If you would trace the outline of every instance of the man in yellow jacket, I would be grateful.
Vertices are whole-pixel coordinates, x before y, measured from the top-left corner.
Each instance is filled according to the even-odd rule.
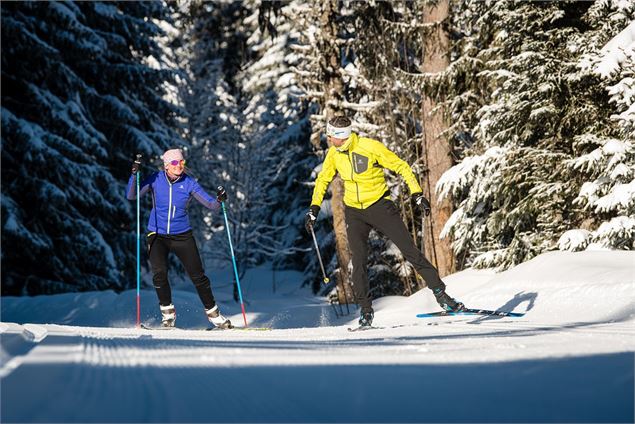
[[[388,169],[402,175],[416,204],[426,215],[430,215],[430,203],[423,195],[422,190],[410,166],[377,140],[361,137],[352,131],[351,121],[347,117],[339,116],[330,120],[327,125],[327,136],[331,146],[328,150],[320,172],[316,180],[310,208],[305,217],[305,225],[310,233],[317,219],[322,201],[329,184],[338,171],[344,182],[344,198],[347,235],[352,258],[352,280],[356,301],[362,310],[359,322],[361,327],[371,326],[373,318],[372,300],[370,297],[367,273],[368,241],[370,230],[373,228],[387,236],[401,251],[405,258],[410,262],[432,290],[440,306],[448,311],[458,311],[464,308],[463,304],[450,297],[445,291],[445,285],[434,267],[417,248],[400,216],[398,208],[391,199],[384,175],[384,169]]]

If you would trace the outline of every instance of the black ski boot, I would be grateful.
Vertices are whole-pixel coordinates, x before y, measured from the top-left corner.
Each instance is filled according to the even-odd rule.
[[[466,308],[463,303],[457,301],[448,295],[445,291],[445,287],[438,287],[432,290],[438,303],[445,311],[450,312],[459,312]]]
[[[371,312],[362,312],[360,317],[358,323],[360,327],[371,327],[374,316],[374,311],[369,311]]]

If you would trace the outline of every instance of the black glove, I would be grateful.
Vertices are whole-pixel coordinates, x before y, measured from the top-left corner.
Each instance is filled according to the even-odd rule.
[[[135,176],[139,169],[141,164],[141,159],[142,155],[141,154],[137,154],[132,166],[131,173]]]
[[[417,207],[427,216],[429,216],[431,212],[431,207],[430,203],[426,197],[421,193],[417,193],[413,195],[413,200]]]
[[[217,194],[217,200],[220,202],[225,202],[227,199],[227,193],[223,186],[218,186],[216,196]]]
[[[307,232],[311,233],[312,229],[315,224],[318,215],[320,210],[320,207],[316,205],[311,205],[309,210],[305,215],[305,227],[307,231]]]

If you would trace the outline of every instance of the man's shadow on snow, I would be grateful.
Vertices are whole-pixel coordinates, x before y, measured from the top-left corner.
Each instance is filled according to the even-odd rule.
[[[519,306],[524,303],[528,303],[523,313],[529,312],[534,307],[537,296],[538,298],[538,293],[534,292],[524,293],[526,292],[519,292],[511,299],[503,305],[496,309],[500,311],[508,311],[521,312],[521,309],[515,309]],[[498,320],[507,317],[502,316],[492,315],[485,316],[481,316],[468,323],[473,324],[478,324],[482,322],[490,321],[494,320]]]

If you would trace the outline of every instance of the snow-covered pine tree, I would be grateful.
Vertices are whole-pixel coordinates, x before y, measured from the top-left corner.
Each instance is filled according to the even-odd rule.
[[[575,250],[603,248],[620,249],[635,249],[635,19],[635,4],[626,2],[598,1],[589,10],[585,18],[592,29],[586,38],[588,42],[583,45],[580,66],[584,73],[599,77],[609,96],[607,108],[611,114],[609,119],[617,125],[603,135],[587,133],[575,138],[574,147],[575,157],[565,164],[573,171],[582,174],[582,184],[575,202],[583,207],[585,219],[578,228],[564,232],[559,241],[559,248],[565,250]],[[610,35],[618,33],[609,40]]]
[[[304,260],[290,260],[290,255],[301,249],[297,240],[307,236],[301,235],[304,208],[299,204],[310,195],[300,182],[309,171],[308,140],[308,119],[300,104],[299,92],[289,68],[297,58],[289,48],[297,34],[284,12],[271,14],[265,6],[276,6],[253,1],[241,2],[192,3],[193,17],[183,39],[188,40],[190,88],[187,103],[191,116],[192,154],[195,171],[211,184],[223,184],[229,192],[228,207],[233,242],[241,272],[267,261],[300,267]],[[229,251],[222,219],[213,220],[209,213],[203,230],[208,240],[202,249],[208,259],[229,262]],[[275,28],[280,35],[274,37],[262,28]],[[305,196],[298,196],[298,190],[304,190]]]
[[[175,73],[161,68],[163,54],[155,38],[163,34],[157,23],[169,19],[165,5],[155,2],[2,2],[2,13],[2,294],[31,294],[98,289],[122,289],[134,285],[134,207],[125,200],[124,190],[134,152],[143,152],[146,157],[158,153],[179,138],[176,119],[182,113],[178,107],[164,99],[165,83],[173,80]]]
[[[242,135],[248,146],[249,156],[253,158],[245,175],[249,183],[246,195],[250,206],[250,234],[247,241],[253,254],[259,261],[268,260],[280,265],[302,266],[306,264],[305,255],[292,255],[300,250],[309,250],[310,246],[303,224],[307,201],[310,196],[310,189],[302,183],[312,168],[314,158],[308,154],[310,129],[307,106],[301,102],[301,93],[292,68],[298,65],[299,58],[292,48],[296,45],[300,36],[292,4],[253,1],[246,3],[252,6],[252,14],[243,22],[247,27],[247,62],[240,73],[243,121]]]
[[[242,208],[238,207],[244,199],[241,189],[240,169],[241,161],[249,160],[241,154],[244,146],[241,134],[242,117],[239,105],[239,82],[235,77],[243,63],[246,35],[242,30],[242,21],[250,12],[239,2],[210,2],[194,1],[186,4],[183,12],[184,18],[180,23],[182,46],[180,53],[188,78],[187,90],[182,95],[189,116],[188,132],[192,147],[188,154],[190,172],[206,190],[213,194],[221,184],[229,194],[227,206],[234,245],[237,251],[238,269],[244,274],[249,258],[239,249],[243,242],[240,222],[244,219]],[[201,253],[205,261],[214,264],[219,260],[224,267],[231,263],[231,256],[229,251],[222,212],[213,214],[193,204],[204,216],[204,220],[195,219],[191,222],[196,232],[204,237],[205,242],[200,245]]]
[[[456,5],[453,24],[455,33],[461,38],[454,53],[453,62],[444,76],[421,81],[445,94],[455,124],[452,129],[455,140],[466,140],[463,160],[444,175],[437,187],[443,196],[452,196],[459,207],[445,226],[445,233],[453,238],[455,251],[465,265],[508,267],[556,247],[562,233],[582,226],[594,231],[600,223],[632,206],[603,211],[594,207],[585,207],[580,195],[587,179],[580,170],[587,167],[583,156],[597,147],[590,148],[595,140],[620,138],[620,130],[610,118],[614,111],[600,78],[579,69],[580,56],[589,48],[599,50],[602,44],[593,47],[593,39],[608,40],[617,33],[613,30],[598,37],[601,25],[592,22],[593,7],[616,9],[618,2],[578,3],[524,3],[504,2],[472,2]],[[619,157],[631,160],[622,148],[630,142],[621,138]],[[632,7],[628,6],[625,13],[632,19]],[[609,144],[608,150],[615,153],[616,144]],[[589,174],[595,179],[604,171]],[[600,168],[611,159],[599,161]]]

